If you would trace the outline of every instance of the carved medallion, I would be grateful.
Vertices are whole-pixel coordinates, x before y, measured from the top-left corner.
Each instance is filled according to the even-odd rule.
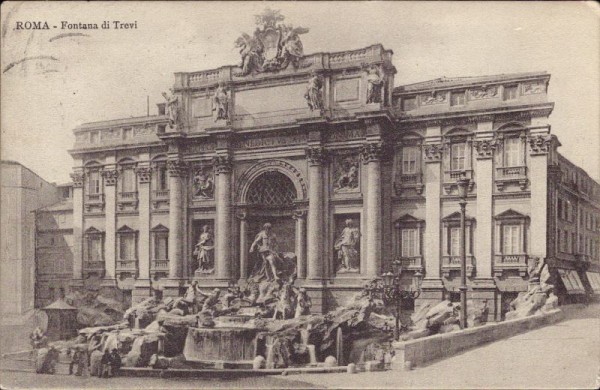
[[[540,155],[547,154],[550,149],[552,141],[552,137],[549,135],[533,135],[535,136],[530,136],[528,140],[530,148],[530,155]]]

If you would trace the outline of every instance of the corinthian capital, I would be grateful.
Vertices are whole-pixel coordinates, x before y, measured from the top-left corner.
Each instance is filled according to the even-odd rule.
[[[314,146],[306,149],[306,155],[310,165],[322,165],[326,160],[326,152],[324,148],[318,146]]]
[[[219,154],[214,157],[213,158],[213,165],[215,166],[216,174],[221,174],[230,173],[232,169],[232,159],[231,155],[227,154]]]
[[[533,135],[528,138],[530,149],[530,153],[532,156],[536,155],[540,155],[547,154],[551,150],[553,139],[552,135],[544,134],[539,134],[537,135]]]
[[[380,161],[384,159],[386,155],[385,151],[385,147],[383,142],[370,142],[363,145],[362,154],[363,163],[368,163],[374,161]]]
[[[74,189],[75,188],[79,188],[83,187],[84,177],[85,179],[85,174],[82,172],[77,171],[70,174],[71,179],[72,179]]]
[[[116,185],[116,182],[119,175],[119,171],[117,169],[111,168],[107,169],[105,168],[102,172],[102,177],[104,178],[104,182],[106,186],[112,186]]]
[[[152,168],[148,167],[137,167],[135,170],[138,177],[140,183],[149,183],[151,180]]]
[[[167,166],[170,176],[175,177],[185,177],[187,174],[187,165],[184,161],[180,160],[168,160],[167,165]]]

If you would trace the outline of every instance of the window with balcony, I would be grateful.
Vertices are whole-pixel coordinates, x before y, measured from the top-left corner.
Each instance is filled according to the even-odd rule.
[[[455,212],[442,219],[443,230],[442,243],[443,247],[442,262],[442,272],[444,276],[448,277],[452,271],[460,271],[461,259],[460,255],[461,243],[460,212]],[[465,220],[465,239],[466,245],[465,250],[467,261],[467,274],[472,277],[475,266],[473,254],[473,245],[472,240],[474,224],[474,219],[467,216]]]
[[[91,212],[102,211],[104,202],[101,169],[101,165],[92,162],[85,170],[85,181],[84,192],[85,212]]]
[[[166,161],[161,160],[153,162],[152,183],[152,196],[154,208],[157,208],[161,205],[165,205],[169,198],[169,176]]]
[[[399,152],[396,155],[396,183],[395,181],[396,194],[399,195],[405,189],[413,188],[419,195],[422,193],[424,187],[422,178],[421,163],[422,158],[421,153],[420,138],[402,140],[403,145]]]
[[[504,272],[518,272],[520,276],[525,276],[527,269],[527,232],[529,217],[514,210],[510,209],[501,213],[495,217],[495,251],[494,272],[498,277]]]
[[[121,163],[119,167],[118,186],[118,204],[119,210],[135,210],[137,206],[138,195],[137,190],[137,176],[135,170],[135,164],[128,162],[124,163]]]
[[[91,274],[95,274],[100,277],[103,275],[105,267],[104,258],[104,233],[93,227],[89,227],[84,233],[84,258],[83,267],[84,276],[88,276]]]
[[[117,273],[133,273],[137,272],[137,232],[126,225],[125,225],[117,230],[117,246],[118,250]]]
[[[395,221],[394,225],[395,229],[395,258],[400,259],[404,269],[409,270],[422,270],[422,260],[421,243],[424,221],[407,214],[406,214]]]
[[[512,183],[518,184],[521,190],[525,190],[527,186],[527,169],[525,160],[526,144],[524,129],[516,128],[513,124],[506,127],[499,129],[499,137],[501,140],[501,145],[500,152],[496,154],[496,183],[498,191],[502,191],[507,184]]]
[[[151,255],[152,259],[150,270],[153,276],[160,274],[166,277],[168,274],[169,267],[168,252],[168,245],[169,229],[160,224],[151,229],[152,251]]]
[[[472,166],[472,152],[471,133],[463,129],[456,129],[451,131],[445,136],[444,168],[444,188],[447,194],[451,193],[452,188],[456,188],[457,181],[464,174],[471,182],[469,188],[470,192],[474,186]]]

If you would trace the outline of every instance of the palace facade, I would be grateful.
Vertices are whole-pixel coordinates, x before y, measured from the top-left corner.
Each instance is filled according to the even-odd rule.
[[[176,296],[191,279],[206,288],[226,287],[231,283],[242,283],[252,276],[259,256],[249,248],[265,222],[271,224],[281,252],[296,262],[297,284],[305,287],[313,299],[313,311],[327,311],[338,305],[368,281],[389,270],[393,259],[401,259],[403,283],[410,284],[417,270],[425,275],[417,305],[429,300],[457,299],[460,276],[460,238],[457,180],[462,174],[470,179],[467,198],[467,247],[469,298],[488,301],[492,317],[500,320],[508,302],[527,289],[527,266],[529,257],[547,259],[565,299],[600,287],[600,197],[600,185],[558,153],[559,142],[551,132],[548,118],[554,105],[546,99],[550,74],[538,72],[480,77],[444,78],[394,88],[393,52],[375,45],[352,51],[295,56],[253,67],[251,53],[238,65],[190,73],[176,73],[172,92],[159,107],[159,115],[82,124],[75,129],[72,211],[73,262],[71,282],[74,288],[93,287],[119,292],[137,302],[157,290],[165,296]],[[205,226],[211,235],[212,262],[200,264],[196,245]]]

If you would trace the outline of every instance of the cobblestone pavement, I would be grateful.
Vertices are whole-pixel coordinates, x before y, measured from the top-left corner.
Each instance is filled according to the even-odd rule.
[[[396,371],[352,374],[320,374],[254,377],[233,380],[213,379],[202,379],[114,378],[108,379],[75,377],[63,375],[38,375],[34,373],[7,371],[11,366],[1,361],[0,382],[2,388],[91,388],[170,389],[207,388],[275,389],[294,388],[361,388],[372,389],[395,388],[484,388],[488,389],[499,388],[558,388],[595,389],[600,366],[600,304],[585,309],[568,313],[566,320],[548,327],[535,330],[504,340],[489,344],[408,372]],[[11,362],[25,368],[22,364]]]

